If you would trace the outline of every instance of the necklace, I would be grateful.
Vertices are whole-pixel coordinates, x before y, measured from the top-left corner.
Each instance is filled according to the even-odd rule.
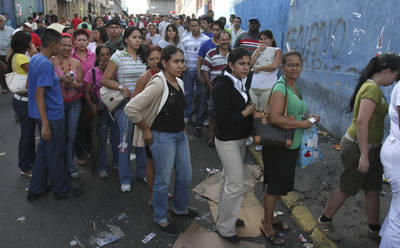
[[[71,71],[71,69],[72,65],[70,59],[68,63],[68,68],[69,69],[65,70],[64,63],[61,61],[63,60],[59,60],[59,64],[62,71],[65,73],[69,71]]]

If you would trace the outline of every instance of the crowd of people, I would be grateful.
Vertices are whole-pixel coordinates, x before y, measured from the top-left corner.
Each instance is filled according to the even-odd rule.
[[[242,29],[242,19],[231,14],[228,25],[224,16],[215,21],[211,10],[207,15],[201,17],[178,15],[106,16],[93,18],[75,16],[71,21],[52,15],[36,14],[15,30],[7,25],[7,17],[0,15],[0,79],[4,94],[9,92],[3,75],[10,71],[27,76],[26,92],[13,93],[12,104],[21,128],[18,152],[18,164],[21,174],[31,178],[27,200],[34,201],[51,191],[56,199],[76,198],[83,194],[82,190],[71,187],[70,179],[80,177],[77,165],[84,165],[94,160],[99,178],[108,178],[106,151],[108,140],[111,146],[112,161],[111,168],[118,170],[122,193],[131,191],[131,183],[136,178],[147,183],[149,190],[148,204],[154,208],[153,220],[160,229],[170,234],[177,234],[178,230],[168,217],[168,199],[173,197],[171,215],[193,217],[198,214],[189,205],[192,165],[186,126],[193,125],[193,135],[203,137],[203,126],[208,126],[207,146],[216,148],[223,168],[218,206],[217,230],[220,236],[234,243],[241,241],[236,232],[236,227],[250,224],[238,218],[244,191],[244,148],[254,143],[253,113],[269,108],[270,122],[284,129],[294,129],[293,143],[287,149],[266,147],[258,143],[254,149],[262,153],[264,164],[264,216],[259,226],[267,240],[276,245],[284,245],[284,239],[276,235],[278,231],[287,231],[290,227],[273,215],[278,196],[294,190],[295,169],[303,131],[319,122],[320,117],[310,113],[297,82],[303,69],[302,55],[296,51],[281,52],[270,30],[260,30],[260,21],[256,16],[248,19],[248,32]],[[333,227],[332,218],[348,197],[354,195],[361,189],[365,191],[365,206],[367,214],[369,238],[382,239],[381,247],[400,247],[400,204],[400,171],[398,167],[399,132],[400,94],[397,85],[393,91],[390,108],[380,88],[392,84],[400,79],[400,56],[392,54],[383,54],[372,58],[360,76],[349,106],[353,114],[352,122],[341,142],[341,156],[343,167],[339,186],[329,196],[325,211],[317,220],[321,230],[336,242],[340,241],[340,235]],[[393,198],[391,207],[382,229],[379,216],[379,192],[382,187],[383,169],[392,186]],[[122,97],[121,103],[111,108],[102,97],[103,88]],[[391,123],[390,134],[380,151],[384,130],[384,120],[389,108]],[[169,191],[172,171],[176,172],[172,195]],[[135,174],[130,158],[133,148],[136,156]],[[40,132],[40,142],[35,143],[35,130]],[[99,141],[94,145],[93,136]],[[278,78],[279,69],[283,74]]]

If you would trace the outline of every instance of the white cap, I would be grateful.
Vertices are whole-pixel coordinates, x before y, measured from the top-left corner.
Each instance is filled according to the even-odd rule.
[[[32,24],[28,22],[26,22],[22,25],[28,26],[26,27],[32,28]]]

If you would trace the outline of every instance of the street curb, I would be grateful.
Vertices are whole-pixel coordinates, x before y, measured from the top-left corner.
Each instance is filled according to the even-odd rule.
[[[318,228],[317,223],[314,217],[311,213],[309,209],[300,201],[298,195],[294,192],[290,192],[285,196],[280,196],[280,198],[283,202],[287,208],[291,209],[292,217],[295,221],[302,229],[302,230],[308,234],[311,240],[315,247],[320,248],[337,248],[336,244],[331,240]],[[264,169],[264,165],[262,159],[262,153],[254,150],[254,144],[248,149],[258,164]]]

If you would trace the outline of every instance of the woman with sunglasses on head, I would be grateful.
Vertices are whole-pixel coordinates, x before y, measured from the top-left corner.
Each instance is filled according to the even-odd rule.
[[[179,33],[177,28],[175,24],[169,24],[166,29],[165,36],[164,38],[159,41],[158,45],[162,48],[163,48],[169,45],[173,45],[176,46],[181,49],[184,50],[184,46],[183,45],[180,41]]]
[[[388,105],[381,89],[380,86],[388,86],[399,80],[400,60],[400,56],[393,54],[383,54],[371,59],[366,67],[361,74],[350,101],[349,108],[353,113],[352,121],[341,141],[341,149],[340,153],[343,169],[340,179],[339,187],[332,191],[328,198],[324,212],[318,219],[319,226],[324,233],[335,242],[341,241],[341,236],[335,229],[332,223],[333,217],[341,207],[348,197],[356,195],[361,188],[364,192],[366,213],[367,213],[368,225],[367,234],[369,238],[379,240],[380,222],[380,192],[382,188],[382,164],[380,158],[381,143],[384,136],[384,123],[385,117],[388,111]]]
[[[308,117],[313,119],[304,119],[307,112],[307,105],[303,98],[300,90],[297,85],[297,80],[301,75],[303,63],[300,53],[296,51],[291,51],[282,56],[282,69],[283,75],[273,87],[270,99],[270,110],[269,115],[271,123],[285,129],[295,129],[294,133],[293,142],[288,148],[282,148],[262,147],[262,154],[263,162],[265,166],[264,171],[264,218],[260,227],[263,233],[270,242],[275,245],[284,245],[284,240],[276,235],[276,231],[288,231],[288,225],[277,219],[273,214],[278,195],[286,195],[294,189],[295,169],[302,137],[303,129],[309,128],[315,123],[319,122],[320,117],[315,115],[309,115]],[[282,114],[287,111],[287,115]]]
[[[82,85],[82,71],[80,62],[76,59],[70,57],[73,47],[73,37],[69,34],[63,32],[60,47],[60,54],[51,58],[56,73],[59,79],[61,86],[61,90],[63,94],[64,104],[66,133],[65,158],[64,160],[69,173],[71,177],[75,178],[79,176],[79,171],[76,169],[74,159],[74,150],[77,133],[78,123],[81,112],[81,98],[83,97],[83,93],[81,89]]]
[[[232,243],[236,243],[240,241],[235,229],[238,226],[242,226],[246,223],[237,218],[241,205],[244,194],[244,167],[245,139],[249,136],[252,131],[252,115],[255,110],[255,105],[251,103],[248,92],[245,87],[245,83],[250,69],[250,54],[245,48],[237,48],[230,52],[228,58],[228,64],[223,74],[214,79],[214,87],[212,93],[215,109],[215,116],[216,132],[215,145],[223,167],[223,173],[221,177],[219,198],[218,203],[218,213],[217,230],[219,235]]]
[[[100,100],[100,96],[101,80],[104,74],[104,72],[109,62],[111,55],[111,51],[109,47],[105,45],[101,45],[96,47],[96,58],[95,67],[88,71],[84,77],[83,80],[86,85],[85,94],[85,98],[90,108],[91,113],[94,115],[98,115],[97,132],[99,139],[99,148],[97,162],[98,160],[97,169],[98,167],[99,178],[108,178],[107,167],[106,151],[108,128],[110,131],[110,137],[112,156],[113,154],[112,168],[118,168],[119,152],[118,154],[119,136],[119,132],[118,123],[110,115],[105,105]]]
[[[164,48],[162,52],[160,66],[163,70],[156,74],[148,84],[145,89],[131,100],[125,108],[125,112],[140,129],[135,133],[138,144],[150,146],[151,153],[153,157],[155,172],[153,199],[153,208],[154,210],[153,219],[160,229],[169,234],[177,234],[179,229],[167,219],[168,207],[168,192],[171,179],[171,175],[173,168],[175,171],[174,194],[173,203],[171,211],[173,216],[196,217],[197,213],[188,207],[190,192],[189,188],[192,177],[192,171],[188,139],[185,132],[184,111],[186,104],[183,82],[180,78],[185,68],[183,50],[171,45]]]
[[[127,102],[133,97],[133,93],[138,79],[141,74],[146,71],[146,58],[145,49],[142,43],[142,35],[140,31],[137,27],[131,26],[126,29],[123,39],[126,48],[121,51],[116,51],[111,57],[101,81],[102,86],[106,87],[113,90],[120,90],[125,98],[124,102],[113,111],[119,127],[120,134],[119,169],[119,173],[122,192],[126,192],[131,191],[131,184],[133,180],[133,171],[130,162],[130,153],[132,145],[134,126],[127,116],[124,112],[124,108]],[[146,160],[146,155],[144,147],[135,147],[136,159],[136,176],[138,179],[145,180]],[[117,72],[118,82],[112,79]]]

